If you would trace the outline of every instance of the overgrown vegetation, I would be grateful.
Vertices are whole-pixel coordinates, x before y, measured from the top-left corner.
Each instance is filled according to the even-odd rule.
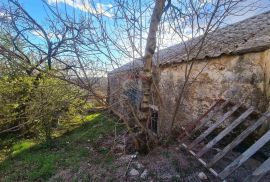
[[[80,90],[64,82],[43,74],[36,76],[11,76],[7,75],[0,77],[0,134],[4,135],[12,133],[29,138],[37,138],[50,140],[51,138],[53,128],[56,128],[73,119],[78,113],[82,111],[82,107],[84,103],[82,93]]]
[[[69,124],[64,135],[62,131],[54,131],[56,138],[49,142],[42,142],[32,139],[22,139],[13,142],[12,146],[7,147],[9,150],[9,157],[8,157],[0,163],[0,181],[32,181],[47,180],[53,176],[58,170],[69,169],[75,171],[79,169],[81,163],[87,161],[93,163],[100,163],[101,161],[105,162],[109,166],[113,159],[109,152],[110,152],[110,148],[100,148],[100,142],[107,136],[114,134],[115,130],[118,131],[122,129],[121,125],[117,124],[114,120],[109,118],[101,113],[88,115],[81,120],[75,121]],[[94,154],[93,150],[99,152]],[[1,149],[1,153],[5,152]]]

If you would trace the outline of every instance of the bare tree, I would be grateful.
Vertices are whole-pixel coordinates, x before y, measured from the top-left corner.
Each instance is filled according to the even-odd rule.
[[[51,75],[65,81],[78,86],[88,91],[90,97],[95,98],[100,104],[104,105],[106,100],[104,95],[99,92],[95,88],[99,81],[95,76],[103,72],[104,76],[104,70],[99,70],[100,67],[96,67],[98,62],[87,59],[87,61],[83,60],[89,55],[82,51],[85,39],[83,40],[85,31],[89,26],[85,24],[85,20],[80,20],[79,23],[68,15],[64,16],[60,16],[59,10],[48,5],[46,1],[43,2],[49,12],[47,17],[46,24],[42,24],[30,15],[19,2],[15,0],[11,0],[8,4],[3,5],[1,9],[3,10],[7,17],[8,18],[2,21],[2,32],[6,34],[10,41],[11,47],[7,47],[3,45],[0,46],[2,56],[16,58],[16,64],[24,68],[28,75],[39,72],[40,73],[49,71]]]
[[[189,1],[171,0],[144,1],[133,0],[129,1],[115,0],[110,8],[104,12],[99,13],[94,1],[89,0],[85,5],[92,5],[92,10],[81,13],[74,11],[68,12],[65,7],[61,9],[58,3],[50,4],[43,0],[48,14],[46,25],[40,23],[31,16],[17,0],[11,0],[2,8],[9,18],[1,23],[5,25],[3,30],[9,37],[12,47],[0,46],[1,55],[7,57],[15,57],[18,65],[23,66],[28,74],[32,74],[36,71],[41,73],[46,71],[53,76],[72,84],[77,85],[88,91],[89,97],[94,98],[108,109],[112,109],[112,105],[122,103],[126,108],[126,113],[118,113],[123,118],[131,118],[131,121],[125,121],[138,150],[148,148],[149,139],[156,143],[157,138],[148,127],[151,117],[151,108],[156,107],[160,113],[168,112],[168,108],[164,107],[160,89],[159,55],[165,37],[170,35],[165,33],[165,29],[170,29],[178,41],[184,44],[186,56],[185,81],[176,88],[176,101],[170,121],[170,131],[174,126],[177,114],[187,91],[192,81],[190,77],[194,63],[200,54],[212,33],[223,24],[225,18],[236,13],[237,7],[243,0],[223,0],[205,1],[193,0]],[[104,75],[110,70],[118,67],[126,61],[142,62],[143,68],[140,72],[136,69],[130,70],[137,82],[132,85],[142,92],[139,107],[134,106],[126,97],[120,97],[115,104],[106,102],[106,97],[99,92],[100,87],[98,78]],[[113,94],[117,95],[122,92],[124,88],[118,88]],[[40,39],[38,43],[33,40],[33,35]],[[135,85],[141,82],[141,88]]]

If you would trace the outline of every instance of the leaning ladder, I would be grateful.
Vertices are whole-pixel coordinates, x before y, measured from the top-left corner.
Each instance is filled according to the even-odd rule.
[[[233,161],[228,165],[219,173],[212,167],[253,132],[261,126],[265,122],[270,118],[270,112],[260,113],[256,111],[254,107],[245,108],[245,112],[241,112],[241,115],[235,119],[221,131],[210,141],[205,145],[197,152],[192,149],[204,140],[216,129],[222,125],[226,120],[242,107],[243,109],[242,103],[234,104],[225,114],[224,112],[223,116],[213,123],[207,126],[208,121],[213,121],[213,117],[230,103],[233,103],[228,100],[219,100],[198,120],[198,125],[193,130],[185,133],[191,133],[186,135],[183,139],[183,141],[187,141],[192,138],[194,134],[203,128],[208,128],[199,135],[188,144],[184,142],[182,146],[188,150],[191,154],[197,158],[199,162],[203,164],[214,176],[218,177],[224,181],[229,175],[240,167],[246,161],[269,141],[270,141],[270,130],[268,131],[255,142],[249,148]],[[259,114],[259,118],[255,122],[250,125],[232,141],[207,162],[202,159],[202,156],[206,154],[216,144],[221,141],[224,137],[228,135],[238,126],[245,121],[253,113]],[[270,170],[270,158],[265,161],[245,179],[245,181],[254,182],[258,181],[264,177]]]

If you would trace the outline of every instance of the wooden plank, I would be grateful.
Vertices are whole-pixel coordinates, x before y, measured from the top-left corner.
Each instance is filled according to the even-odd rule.
[[[244,180],[246,182],[256,182],[260,181],[263,177],[264,176],[270,171],[270,158],[269,158],[261,164],[253,173]]]
[[[254,107],[252,107],[247,110],[235,120],[227,127],[221,132],[212,140],[205,146],[204,145],[203,149],[198,152],[197,156],[200,157],[203,155],[210,149],[218,142],[234,129],[236,127],[241,123],[254,111]]]
[[[262,137],[251,146],[242,154],[222,171],[218,176],[222,179],[224,179],[239,167],[254,154],[270,140],[270,129],[269,131],[265,133]]]
[[[211,120],[216,113],[218,111],[219,111],[225,107],[225,106],[231,101],[227,100],[224,102],[215,109],[214,111],[209,113],[208,117],[207,117],[203,120],[202,121],[195,129],[193,129],[189,136],[192,136],[194,134],[200,129],[209,121]]]
[[[230,151],[239,144],[248,136],[255,130],[265,122],[270,116],[270,112],[265,112],[263,116],[258,119],[254,124],[250,126],[246,129],[239,135],[229,144],[221,151],[213,157],[213,159],[208,163],[207,167],[209,168],[211,167],[223,157]]]
[[[188,150],[188,152],[194,156],[196,157],[200,163],[206,167],[206,163],[207,162],[203,161],[203,159],[199,158],[197,158],[195,153],[191,150],[189,150],[188,149],[186,145],[184,144],[182,144],[183,147],[187,150]],[[214,169],[210,168],[208,170],[215,176],[216,176],[217,178],[218,174]]]
[[[235,105],[231,110],[224,114],[222,118],[215,123],[205,131],[191,143],[188,147],[190,149],[192,148],[200,142],[213,131],[220,125],[230,116],[241,106],[240,102],[239,104]]]

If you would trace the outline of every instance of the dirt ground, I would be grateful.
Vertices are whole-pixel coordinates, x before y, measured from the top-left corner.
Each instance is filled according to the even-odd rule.
[[[56,175],[52,177],[50,181],[147,181],[151,182],[160,181],[170,181],[193,182],[218,182],[222,181],[213,175],[193,156],[178,144],[171,145],[168,147],[158,147],[153,150],[147,155],[129,154],[125,154],[124,147],[124,132],[116,138],[110,137],[103,139],[96,147],[88,146],[90,152],[89,161],[83,161],[78,171],[73,171],[69,169],[61,169]],[[235,172],[231,174],[227,181],[232,182],[242,182],[248,174],[250,174],[259,163],[256,159],[252,159],[247,162]],[[221,169],[241,153],[232,152],[215,168],[220,173]],[[107,154],[108,158],[100,158],[100,149],[109,150],[111,151]],[[263,181],[263,182],[270,181],[267,175]],[[199,176],[200,173],[201,179]]]
[[[100,142],[98,146],[85,146],[90,149],[89,156],[89,161],[82,162],[78,171],[73,171],[70,169],[61,169],[48,181],[154,181],[180,181],[187,182],[214,181],[219,181],[191,155],[178,145],[172,145],[168,147],[158,147],[146,155],[131,154],[127,155],[124,150],[124,132],[123,135],[116,137],[118,138],[109,137]],[[100,158],[100,148],[109,149],[108,158]],[[197,175],[201,172],[205,173],[204,180],[201,180]]]

